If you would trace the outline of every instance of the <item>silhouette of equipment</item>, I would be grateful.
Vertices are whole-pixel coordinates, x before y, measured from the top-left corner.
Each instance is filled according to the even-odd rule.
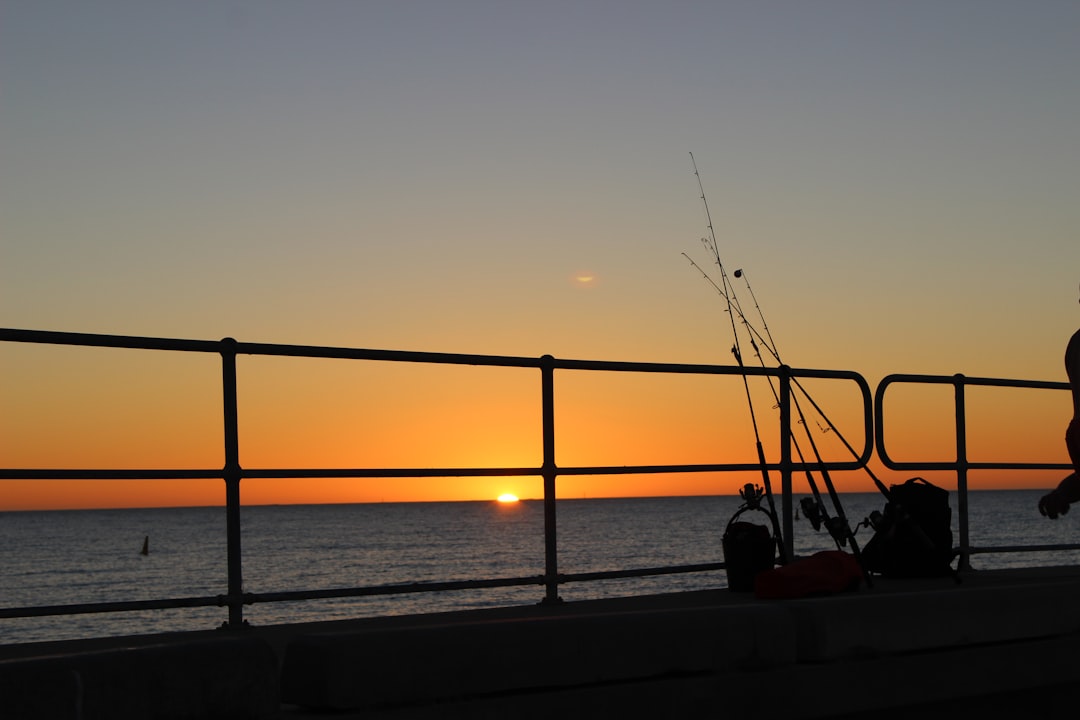
[[[762,506],[762,500],[765,494],[761,487],[748,482],[740,491],[740,496],[744,501],[729,521],[722,539],[725,566],[730,590],[736,592],[749,592],[754,590],[754,580],[759,573],[771,569],[775,563],[779,538],[772,535],[769,528],[776,527],[776,518],[771,508]],[[770,521],[769,525],[762,525],[738,519],[745,513],[751,511],[763,512]]]
[[[863,565],[868,571],[895,577],[933,577],[951,574],[959,582],[959,576],[951,566],[952,550],[951,510],[948,500],[948,491],[932,484],[919,476],[889,488],[888,500],[882,512],[875,511],[861,524],[874,530],[875,534],[863,549]]]

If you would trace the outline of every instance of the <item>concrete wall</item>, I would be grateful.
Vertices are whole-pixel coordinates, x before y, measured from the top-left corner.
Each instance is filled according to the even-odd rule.
[[[848,595],[769,602],[722,590],[662,596],[357,621],[0,648],[0,718],[315,718],[331,710],[333,718],[590,718],[618,716],[685,719],[701,717],[812,718],[953,718],[961,711],[988,717],[1071,717],[1080,685],[1080,568],[1064,573],[972,574],[957,586],[949,578],[923,582],[884,582]]]

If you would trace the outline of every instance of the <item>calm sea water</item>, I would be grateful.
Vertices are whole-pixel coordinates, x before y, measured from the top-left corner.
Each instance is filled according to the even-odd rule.
[[[324,589],[399,583],[542,575],[544,568],[543,506],[540,501],[525,501],[512,505],[482,502],[246,507],[242,512],[245,591],[252,592]],[[182,508],[0,513],[0,608],[219,595],[227,592],[224,508]],[[727,522],[741,502],[735,497],[564,500],[558,504],[559,571],[572,573],[722,561],[721,537]],[[245,616],[253,625],[536,603],[543,598],[543,587],[531,586],[301,602],[263,603],[245,607]],[[211,607],[0,620],[0,643],[6,643],[214,628],[228,618],[225,608]],[[1037,515],[1037,491],[988,491],[972,493],[969,503],[973,546],[1080,542],[1080,512],[1051,523]],[[560,587],[560,597],[568,601],[634,594],[725,587],[723,570],[694,574],[572,583]],[[1079,563],[1080,552],[979,555],[972,560],[976,568]],[[796,549],[799,554],[835,548],[830,538],[803,520],[796,522]],[[843,507],[853,525],[884,504],[880,494],[844,494]],[[140,554],[144,537],[149,537],[149,555]],[[857,537],[864,545],[871,532],[863,528]],[[955,492],[950,500],[954,508],[953,530],[957,531]]]

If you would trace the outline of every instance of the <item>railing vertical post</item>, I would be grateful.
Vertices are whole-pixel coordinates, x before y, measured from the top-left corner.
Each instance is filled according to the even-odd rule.
[[[239,461],[238,411],[236,365],[236,340],[226,337],[221,342],[223,388],[225,463],[223,474],[226,487],[226,498],[228,597],[229,627],[238,628],[243,625],[243,590],[240,513],[240,485],[242,470]]]
[[[557,535],[556,490],[557,467],[555,461],[554,386],[554,357],[545,354],[541,359],[542,387],[542,411],[543,459],[542,470],[544,494],[545,586],[544,605],[562,602],[558,592],[558,558]]]
[[[793,485],[791,441],[791,386],[790,367],[781,364],[779,378],[780,392],[779,396],[780,414],[780,425],[781,473],[782,529],[785,557],[789,563],[794,557]]]
[[[960,553],[957,570],[970,570],[970,556],[968,514],[968,463],[966,439],[966,421],[965,376],[957,373],[954,377],[956,426],[956,452],[959,544]]]

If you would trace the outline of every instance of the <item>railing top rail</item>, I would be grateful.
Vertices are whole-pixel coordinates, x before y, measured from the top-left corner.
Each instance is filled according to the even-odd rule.
[[[737,365],[562,359],[546,355],[539,357],[394,350],[237,341],[230,338],[219,340],[201,340],[0,328],[0,341],[99,347],[221,353],[225,351],[243,355],[369,360],[380,361],[536,368],[549,367],[555,369],[624,372],[768,376],[778,377],[787,374],[794,376],[853,380],[862,385],[866,384],[862,376],[854,371],[781,367],[741,367]]]
[[[100,347],[219,353],[221,349],[221,341],[190,340],[182,339],[116,335],[0,328],[0,341],[30,343]]]
[[[536,368],[541,367],[544,359],[532,357],[418,351],[408,351],[280,344],[248,342],[237,342],[235,348],[236,354],[267,356],[368,360],[381,361],[517,367]]]
[[[963,374],[944,375],[918,374],[902,374],[898,373],[885,376],[879,383],[877,393],[878,401],[883,395],[885,390],[889,385],[901,383],[936,384],[997,387],[1013,387],[1031,389],[1069,389],[1068,382],[1061,381],[1027,380],[968,376]]]
[[[0,341],[98,347],[220,353],[224,351],[249,355],[378,360],[405,362],[433,362],[449,364],[504,365],[527,367],[539,367],[542,359],[526,357],[348,348],[338,347],[246,342],[239,342],[229,338],[215,341],[116,335],[0,328]]]
[[[552,362],[555,369],[572,370],[589,370],[615,372],[669,373],[690,374],[714,374],[780,377],[784,375],[830,379],[849,379],[865,384],[861,374],[854,371],[799,368],[782,365],[778,367],[744,367],[736,365],[723,365],[692,363],[637,362],[625,361],[586,360],[553,358]]]

